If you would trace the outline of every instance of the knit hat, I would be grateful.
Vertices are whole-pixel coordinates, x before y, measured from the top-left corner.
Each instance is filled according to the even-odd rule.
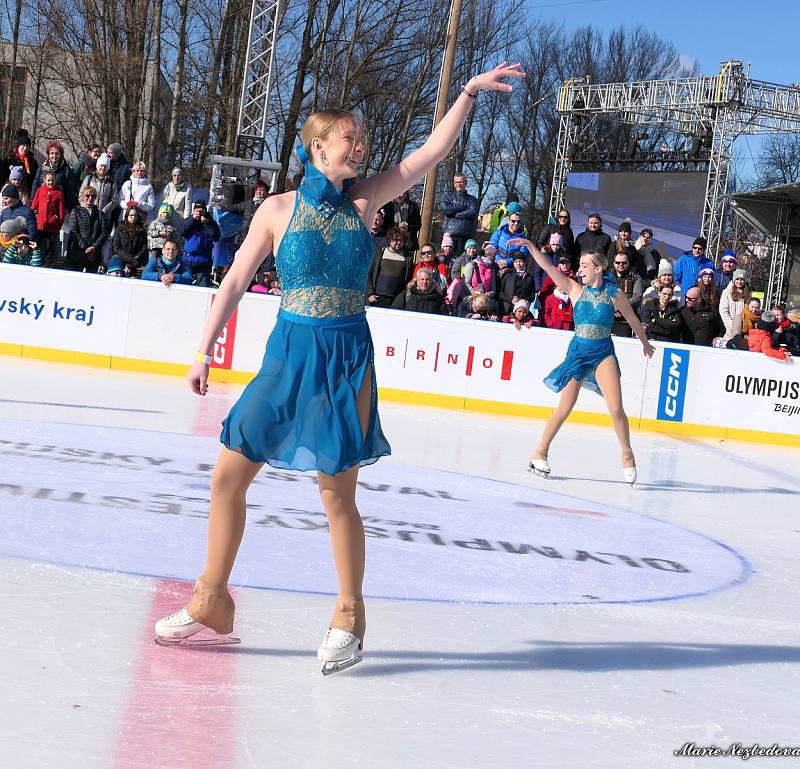
[[[7,236],[15,236],[27,229],[27,219],[23,216],[18,216],[7,219],[0,224],[0,233]]]
[[[477,248],[478,245],[476,240],[474,239],[468,239],[465,244],[464,248],[475,247]]]
[[[21,181],[23,174],[23,166],[14,166],[10,168],[9,179],[11,181]]]
[[[631,232],[631,226],[629,222],[628,221],[625,221],[621,222],[618,228],[618,232],[626,232],[630,234]]]
[[[95,163],[95,167],[104,166],[110,169],[111,162],[108,154],[104,152],[98,158]]]
[[[749,276],[747,271],[743,269],[736,269],[733,273],[732,280],[736,281],[735,280],[742,277],[747,284],[749,281]]]
[[[6,184],[2,189],[0,193],[1,196],[13,199],[19,200],[20,196],[18,188],[12,184]]]
[[[108,149],[112,151],[116,156],[123,155],[123,146],[119,143],[112,143],[108,145]]]
[[[558,260],[558,263],[562,263],[571,264],[571,258],[568,254],[564,253],[563,253],[559,256]]]
[[[442,237],[441,246],[443,247],[448,246],[452,248],[454,245],[451,235],[447,232],[445,232]]]
[[[121,258],[117,257],[112,257],[109,261],[107,270],[107,274],[111,275],[121,273],[123,272],[123,262]]]
[[[706,275],[713,277],[715,276],[715,271],[711,268],[707,267],[702,269],[699,273],[699,277],[702,277]]]
[[[669,261],[665,259],[661,259],[659,263],[658,269],[657,276],[660,277],[666,274],[673,274],[673,269],[672,265]]]
[[[549,240],[549,245],[551,246],[556,245],[561,246],[563,242],[563,237],[558,233],[551,233]]]
[[[526,256],[520,251],[516,251],[511,257],[511,261],[522,260],[520,261],[526,262]]]
[[[13,147],[16,148],[21,145],[25,145],[31,148],[32,144],[31,137],[26,129],[19,129],[16,133]]]
[[[487,240],[483,245],[483,251],[486,256],[492,257],[498,253],[496,246]]]
[[[515,201],[513,201],[507,204],[506,210],[508,214],[520,213],[522,209],[520,203]]]
[[[737,263],[737,259],[735,251],[729,249],[724,252],[721,262],[732,262],[735,264]]]
[[[168,203],[162,202],[158,210],[158,216],[164,213],[169,217],[171,217],[174,211],[174,207]]]
[[[194,201],[192,208],[195,209],[202,209],[206,210],[207,206],[206,202],[202,199],[199,199]]]
[[[513,305],[513,311],[516,311],[518,309],[523,308],[527,311],[530,307],[530,303],[528,301],[520,299]]]
[[[701,236],[695,238],[693,242],[692,246],[701,246],[704,250],[707,246],[707,242],[706,239]]]

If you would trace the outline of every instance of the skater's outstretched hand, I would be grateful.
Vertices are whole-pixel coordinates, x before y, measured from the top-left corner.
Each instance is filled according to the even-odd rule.
[[[467,84],[466,88],[472,92],[476,89],[481,90],[497,90],[505,92],[512,92],[512,85],[509,83],[502,82],[502,78],[515,77],[525,77],[526,73],[522,69],[522,63],[510,64],[505,60],[498,65],[472,78]]]
[[[643,353],[647,358],[651,358],[655,353],[655,349],[648,341],[643,342]]]
[[[202,395],[206,395],[208,388],[209,365],[195,361],[188,372],[188,381],[191,389],[195,394]]]

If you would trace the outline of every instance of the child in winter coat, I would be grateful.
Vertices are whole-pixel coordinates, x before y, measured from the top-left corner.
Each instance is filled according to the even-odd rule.
[[[38,242],[46,266],[53,266],[60,255],[60,233],[65,217],[65,202],[63,190],[57,185],[56,175],[51,169],[44,173],[42,186],[38,187],[32,199],[30,207],[36,215]]]
[[[545,301],[544,315],[545,325],[548,328],[572,331],[574,330],[573,308],[569,295],[555,288]]]
[[[41,266],[42,260],[39,247],[36,242],[30,240],[28,234],[23,232],[16,239],[4,252],[2,256],[2,263],[7,264],[11,264],[26,265],[36,267]]]
[[[530,328],[538,324],[536,320],[530,311],[530,302],[520,299],[514,304],[512,313],[503,317],[501,322],[508,323],[512,323],[518,331],[521,327]]]
[[[157,217],[150,224],[147,232],[148,238],[149,258],[154,259],[161,255],[164,243],[166,239],[175,239],[176,235],[176,230],[171,221],[174,211],[173,205],[163,202],[159,208]]]

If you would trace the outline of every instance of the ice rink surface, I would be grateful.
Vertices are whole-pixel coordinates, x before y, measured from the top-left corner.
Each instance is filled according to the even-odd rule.
[[[0,402],[1,617],[3,653],[0,658],[0,767],[19,769],[210,769],[347,767],[437,769],[533,767],[599,769],[720,768],[743,757],[675,756],[686,743],[726,750],[733,744],[799,748],[800,630],[798,588],[800,449],[634,433],[640,481],[633,489],[622,482],[618,448],[611,429],[567,424],[551,450],[552,477],[542,481],[523,472],[542,423],[383,403],[380,415],[394,455],[362,470],[359,504],[369,534],[366,588],[368,620],[364,662],[335,676],[321,677],[315,652],[330,618],[335,580],[314,477],[264,470],[251,490],[245,540],[234,575],[239,645],[211,651],[155,647],[152,622],[182,605],[203,559],[209,469],[218,450],[219,423],[242,388],[217,384],[204,400],[192,395],[181,379],[0,358],[3,386]],[[799,756],[749,758],[750,768],[800,767]]]

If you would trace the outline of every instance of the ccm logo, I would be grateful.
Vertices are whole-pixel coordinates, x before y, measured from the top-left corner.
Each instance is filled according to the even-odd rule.
[[[676,398],[680,394],[681,378],[681,367],[682,359],[679,355],[670,352],[670,364],[667,382],[665,405],[665,412],[668,416],[675,417],[677,413],[678,406]]]
[[[487,370],[498,366],[500,370],[500,380],[505,381],[510,380],[513,364],[514,351],[504,350],[501,357],[485,356],[476,355],[476,350],[475,346],[468,346],[466,354],[441,351],[441,343],[436,343],[435,350],[431,351],[420,349],[407,348],[404,363],[404,367],[410,355],[412,361],[424,362],[433,359],[433,371],[437,372],[444,366],[464,367],[464,373],[468,376],[472,376],[475,367],[480,367]],[[395,346],[386,346],[386,357],[395,357],[397,353]]]
[[[676,350],[665,347],[663,361],[658,414],[658,418],[673,421],[682,421],[683,417],[685,395],[686,391],[686,382],[688,374],[689,351]]]

